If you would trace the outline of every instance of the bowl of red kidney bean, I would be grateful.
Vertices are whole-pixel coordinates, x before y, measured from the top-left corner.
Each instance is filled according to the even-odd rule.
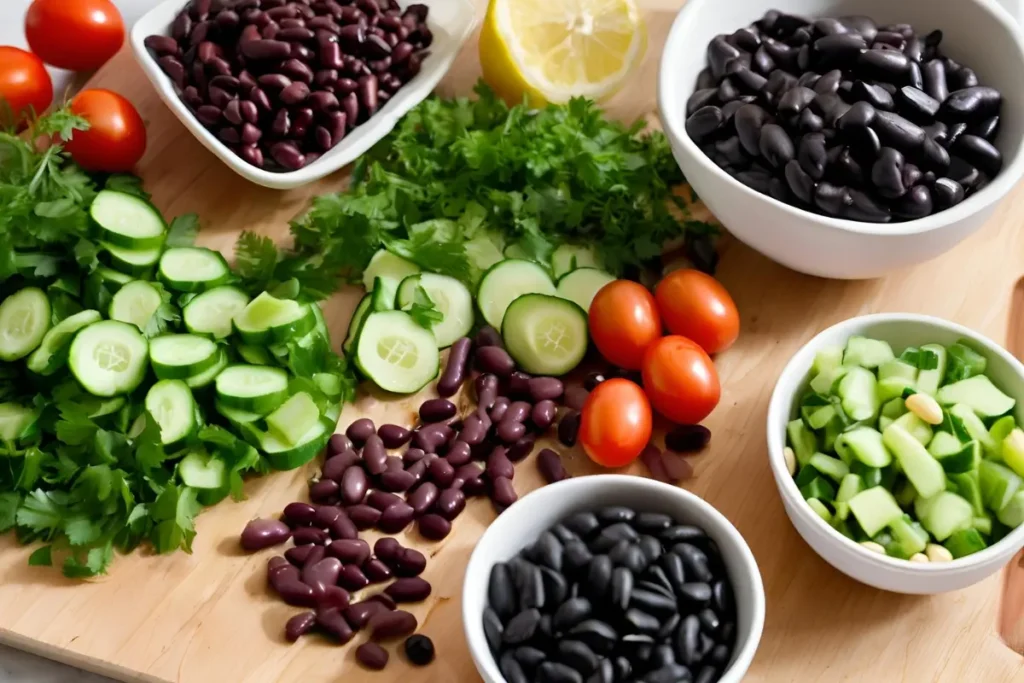
[[[451,65],[463,42],[476,26],[476,11],[470,0],[426,0],[414,3],[392,0],[167,0],[142,17],[131,30],[131,42],[136,58],[163,100],[203,145],[244,178],[269,188],[286,189],[310,183],[352,162],[390,132],[401,116],[429,95]]]
[[[659,79],[659,108],[677,160],[693,188],[725,226],[745,243],[786,266],[811,275],[851,279],[873,277],[936,257],[978,229],[1024,172],[1024,94],[1017,85],[1024,63],[1024,45],[1014,20],[992,0],[965,0],[937,3],[930,0],[792,0],[777,7],[768,0],[741,0],[724,4],[710,0],[690,0],[677,17],[665,46]]]
[[[763,629],[765,601],[762,581],[753,555],[737,529],[713,507],[688,491],[646,478],[623,475],[597,475],[568,479],[532,492],[507,509],[486,531],[471,556],[463,586],[463,623],[470,649],[479,673],[487,683],[523,683],[557,681],[568,683],[611,683],[640,680],[650,683],[736,683],[742,679],[752,660]]]

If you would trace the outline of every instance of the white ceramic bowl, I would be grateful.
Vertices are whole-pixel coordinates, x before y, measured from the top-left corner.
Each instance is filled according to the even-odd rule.
[[[874,224],[829,218],[798,209],[750,189],[723,171],[697,147],[684,130],[686,101],[693,92],[699,72],[706,66],[706,47],[713,37],[746,26],[781,4],[774,0],[688,0],[673,24],[663,54],[659,76],[659,110],[676,159],[691,185],[722,224],[741,241],[787,267],[810,275],[848,279],[876,277],[902,267],[924,262],[946,252],[983,225],[1024,172],[1024,89],[1019,86],[1024,67],[1024,39],[1012,16],[993,0],[790,0],[780,5],[786,12],[813,17],[857,14],[870,16],[880,23],[908,22],[924,33],[936,28],[944,31],[943,51],[976,70],[982,83],[1001,89],[1004,97],[1002,129],[997,142],[1005,161],[1003,170],[987,187],[952,209],[905,223]]]
[[[463,44],[476,28],[477,12],[472,0],[416,0],[429,6],[428,24],[434,37],[429,56],[423,61],[420,73],[407,83],[369,120],[350,131],[343,140],[312,163],[296,171],[274,172],[252,166],[240,158],[197,120],[176,94],[172,81],[163,72],[144,45],[145,38],[152,34],[169,35],[172,22],[187,0],[165,0],[137,21],[131,31],[130,40],[136,59],[156,89],[159,96],[197,139],[235,172],[256,184],[275,189],[290,189],[315,181],[354,161],[390,132],[402,116],[428,96],[448,71]],[[408,0],[399,0],[402,7],[412,3]]]
[[[762,581],[754,557],[741,535],[727,519],[709,504],[686,490],[641,477],[609,474],[572,478],[534,491],[503,512],[480,539],[469,561],[463,587],[463,623],[471,654],[479,673],[486,683],[506,683],[488,647],[482,625],[482,615],[487,602],[488,582],[493,565],[510,559],[525,547],[535,542],[542,532],[576,512],[606,505],[626,505],[642,510],[669,514],[679,521],[700,525],[719,546],[734,588],[738,613],[736,646],[731,662],[719,683],[739,683],[749,667],[762,634],[765,612],[765,599]]]
[[[854,579],[880,589],[909,594],[932,594],[961,589],[980,581],[1005,566],[1024,545],[1024,526],[1019,527],[997,543],[980,552],[947,563],[919,564],[888,557],[868,551],[832,528],[810,509],[787,470],[783,455],[786,439],[786,425],[797,413],[800,397],[808,386],[812,364],[818,350],[831,345],[844,345],[849,336],[862,335],[887,341],[898,354],[905,347],[933,343],[948,345],[965,338],[988,359],[987,374],[998,387],[1018,400],[1014,413],[1019,423],[1024,419],[1024,366],[993,341],[965,327],[935,317],[910,314],[878,314],[852,318],[826,329],[801,348],[784,369],[773,392],[768,410],[767,433],[770,464],[787,513],[796,530],[813,549],[832,566]]]

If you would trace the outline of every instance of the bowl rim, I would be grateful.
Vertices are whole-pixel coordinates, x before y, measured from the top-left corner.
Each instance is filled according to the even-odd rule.
[[[794,219],[810,221],[822,228],[883,238],[919,235],[955,224],[983,211],[1001,200],[1024,176],[1024,142],[1019,146],[1013,158],[1004,164],[1002,171],[983,188],[955,206],[923,218],[893,223],[871,223],[823,216],[783,202],[748,187],[724,171],[702,152],[686,132],[683,126],[685,117],[671,113],[684,108],[677,106],[669,107],[666,100],[673,96],[682,105],[686,100],[679,95],[684,89],[675,69],[667,63],[675,45],[685,42],[687,34],[697,22],[705,7],[721,0],[688,0],[676,16],[668,33],[659,64],[657,101],[662,124],[677,154],[684,152],[703,168],[736,191],[765,202]],[[977,10],[989,13],[1013,38],[1015,50],[1009,57],[1017,62],[1019,68],[1024,71],[1024,30],[1007,10],[993,0],[957,0],[962,3],[972,3]]]
[[[976,553],[947,562],[926,564],[906,561],[870,551],[840,533],[811,510],[800,493],[793,476],[788,473],[783,454],[785,443],[784,428],[781,442],[773,436],[781,415],[789,422],[794,399],[807,378],[808,358],[822,346],[826,337],[841,334],[849,338],[853,328],[884,323],[907,323],[923,327],[938,327],[970,340],[984,347],[987,353],[999,356],[1024,381],[1024,365],[993,340],[962,325],[934,316],[909,313],[881,313],[858,316],[841,321],[821,331],[799,349],[787,363],[775,384],[768,407],[766,427],[769,462],[781,496],[789,509],[794,509],[804,522],[826,532],[825,541],[844,550],[855,553],[860,559],[879,569],[926,574],[966,574],[992,561],[998,561],[1010,546],[1020,549],[1024,544],[1024,525],[1017,527],[997,542]],[[794,390],[784,390],[784,384],[793,386]]]
[[[173,10],[175,14],[187,4],[188,0],[164,0],[155,5],[134,23],[128,36],[135,59],[163,102],[200,143],[235,172],[251,182],[268,188],[282,190],[292,189],[313,182],[354,162],[390,133],[408,112],[432,94],[438,84],[450,70],[455,60],[479,23],[478,15],[470,0],[421,0],[433,6],[453,4],[458,8],[452,12],[458,19],[457,31],[448,34],[448,42],[443,51],[436,48],[441,34],[435,33],[435,43],[419,74],[405,85],[368,120],[348,133],[338,145],[353,140],[346,152],[331,156],[337,145],[326,151],[312,163],[293,171],[275,172],[253,166],[239,157],[197,119],[178,96],[170,79],[159,66],[144,44],[145,37],[154,33],[165,35],[161,18]],[[409,0],[403,0],[403,6],[409,4]]]
[[[750,667],[762,636],[765,619],[766,599],[763,581],[754,555],[742,534],[716,507],[688,490],[642,476],[619,474],[594,474],[570,478],[535,489],[508,508],[491,523],[477,541],[466,567],[461,595],[463,628],[471,655],[478,668],[494,680],[501,681],[505,680],[486,643],[479,613],[470,611],[471,584],[478,583],[486,594],[487,579],[483,569],[492,558],[486,551],[484,538],[503,536],[516,517],[529,515],[532,507],[544,504],[547,498],[574,497],[576,491],[585,491],[600,480],[600,485],[635,489],[641,491],[658,490],[677,499],[680,506],[693,510],[699,510],[709,518],[714,526],[735,546],[740,560],[729,567],[749,578],[754,598],[750,614],[750,634],[742,647],[736,649],[730,665],[723,673],[723,680],[733,681],[724,677],[731,672],[739,672],[741,677]]]

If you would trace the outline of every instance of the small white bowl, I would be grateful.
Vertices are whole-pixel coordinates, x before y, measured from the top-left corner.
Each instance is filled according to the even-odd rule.
[[[162,99],[193,135],[207,148],[238,174],[257,184],[274,189],[291,189],[317,180],[356,160],[393,129],[401,117],[429,95],[448,71],[463,44],[476,28],[478,11],[470,0],[416,0],[430,7],[427,23],[434,36],[429,55],[423,62],[421,71],[411,80],[402,86],[375,115],[349,132],[342,141],[312,163],[296,171],[274,172],[255,167],[241,159],[195,118],[178,96],[170,79],[161,69],[143,43],[148,35],[169,35],[171,23],[185,4],[185,0],[166,0],[138,20],[131,31],[130,40],[136,59]],[[411,3],[407,0],[400,0],[403,7]]]
[[[690,184],[720,222],[742,242],[785,266],[810,275],[846,279],[870,278],[935,258],[978,230],[1024,173],[1024,89],[1019,86],[1024,67],[1024,38],[1013,17],[993,0],[790,0],[783,5],[786,12],[811,17],[868,15],[881,24],[909,22],[921,33],[941,28],[945,36],[941,46],[947,54],[976,70],[982,83],[1000,89],[1004,97],[1000,134],[996,142],[1004,157],[1004,169],[986,187],[957,206],[921,219],[902,223],[874,224],[829,218],[797,208],[750,189],[722,170],[698,148],[685,131],[685,108],[701,70],[706,67],[706,46],[717,34],[728,34],[761,18],[766,11],[779,5],[775,0],[688,0],[674,21],[665,46],[659,71],[659,111],[676,159]]]
[[[749,667],[761,637],[765,615],[765,599],[763,585],[754,556],[738,531],[724,516],[709,504],[688,491],[643,477],[607,474],[573,478],[535,490],[504,511],[486,531],[476,546],[468,564],[463,585],[463,623],[471,654],[478,671],[486,683],[506,683],[488,647],[482,625],[482,616],[488,601],[488,586],[491,569],[496,563],[509,560],[525,547],[535,542],[541,533],[576,512],[609,505],[626,505],[638,510],[664,512],[679,521],[701,526],[719,547],[734,589],[737,609],[737,627],[736,646],[729,666],[719,683],[739,683]]]
[[[767,433],[770,464],[787,514],[799,534],[829,564],[857,581],[888,591],[911,594],[932,594],[961,589],[978,582],[1005,566],[1024,545],[1024,526],[1018,527],[997,543],[977,553],[947,563],[917,564],[871,552],[836,531],[810,509],[786,467],[783,452],[786,442],[786,425],[797,413],[800,397],[808,387],[810,370],[817,351],[827,346],[844,345],[849,336],[862,335],[887,341],[897,353],[906,347],[932,343],[948,345],[962,339],[968,339],[988,360],[986,373],[999,388],[1016,399],[1015,416],[1020,423],[1024,418],[1024,365],[993,341],[965,327],[931,316],[898,313],[861,316],[837,324],[820,333],[797,352],[784,369],[773,392],[768,410]]]

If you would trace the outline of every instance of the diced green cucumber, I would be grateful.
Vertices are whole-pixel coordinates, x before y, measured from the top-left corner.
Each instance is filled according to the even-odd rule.
[[[184,379],[201,374],[219,361],[219,347],[210,338],[189,334],[172,334],[150,340],[149,349],[150,362],[158,379]]]
[[[318,420],[308,432],[302,436],[296,444],[283,443],[275,434],[269,432],[260,434],[259,444],[266,457],[269,464],[276,470],[291,470],[305,465],[320,453],[324,448],[332,433],[332,427],[324,420]]]
[[[937,431],[932,440],[927,447],[930,454],[937,459],[953,455],[958,453],[963,449],[964,445],[959,439],[949,432],[941,431]]]
[[[898,486],[894,487],[894,496],[901,507],[906,508],[912,505],[917,496],[916,490],[911,482],[903,476]]]
[[[254,344],[282,343],[305,335],[315,328],[318,319],[310,304],[301,304],[293,300],[279,299],[264,291],[250,302],[246,306],[233,320],[234,328],[245,343]]]
[[[802,414],[805,421],[810,428],[817,430],[824,429],[827,424],[836,416],[836,409],[834,405],[831,404],[815,408],[806,408],[802,409]]]
[[[374,312],[386,311],[395,309],[396,297],[399,284],[389,278],[385,278],[378,276],[374,281],[373,289],[370,291],[371,299],[371,307]]]
[[[800,467],[795,477],[795,482],[799,489],[811,482],[814,478],[818,477],[820,473],[808,464]]]
[[[904,398],[900,397],[891,399],[883,404],[880,411],[880,418],[887,418],[891,422],[910,411],[906,407]],[[885,431],[883,426],[880,431]]]
[[[890,377],[878,381],[877,386],[877,390],[879,401],[883,403],[887,402],[895,398],[902,397],[906,391],[915,389],[915,384],[912,380],[902,377]]]
[[[355,346],[355,361],[360,370],[380,388],[393,393],[410,394],[419,391],[437,376],[439,368],[439,351],[432,333],[419,325],[406,313],[401,311],[372,312],[364,321]]]
[[[827,476],[837,482],[841,482],[849,473],[849,467],[841,460],[824,454],[819,452],[812,455],[809,464],[822,474]]]
[[[587,268],[597,269],[601,267],[593,249],[588,247],[568,244],[563,244],[556,248],[551,256],[551,271],[556,280],[575,270]],[[582,306],[585,310],[589,309]]]
[[[996,447],[1000,452],[998,456],[1000,460],[1002,457],[1002,445],[1004,441],[1017,426],[1016,420],[1013,415],[1006,415],[996,420],[989,429],[989,435]]]
[[[1015,427],[1001,442],[1001,453],[1003,462],[1017,474],[1024,477],[1024,430]]]
[[[1016,401],[1002,392],[985,375],[978,375],[941,387],[936,395],[938,402],[943,405],[949,405],[960,404],[968,406],[983,419],[1003,415],[1013,408]]]
[[[194,488],[208,490],[224,488],[228,485],[228,479],[226,466],[223,460],[218,459],[200,451],[190,451],[177,466],[178,473],[185,485]]]
[[[576,368],[585,356],[588,342],[587,314],[576,304],[558,297],[539,294],[525,294],[514,300],[507,308],[501,330],[506,349],[522,370],[533,374],[561,376]]]
[[[907,559],[913,555],[924,551],[929,540],[928,534],[921,526],[906,515],[903,515],[890,523],[889,530],[898,549],[898,556]]]
[[[160,256],[158,273],[160,278],[169,288],[182,292],[201,292],[225,284],[233,277],[226,261],[219,252],[204,247],[177,247],[168,249]]]
[[[225,285],[210,289],[195,296],[183,309],[183,321],[190,333],[210,336],[215,339],[224,339],[232,333],[232,320],[244,310],[250,301],[249,296],[239,288]]]
[[[854,421],[866,421],[876,419],[880,407],[880,402],[877,393],[877,383],[874,374],[869,370],[859,367],[850,367],[839,382],[838,393],[842,400],[842,407],[846,414]]]
[[[943,545],[952,554],[954,559],[960,558],[984,550],[987,546],[984,540],[978,531],[973,528],[956,530]]]
[[[1001,464],[988,460],[983,459],[979,465],[979,481],[982,499],[985,506],[990,510],[997,513],[1004,508],[1020,489],[1022,484],[1022,478],[1009,468]]]
[[[836,345],[824,347],[816,352],[814,360],[812,364],[812,373],[817,374],[840,367],[842,363],[843,351],[843,347]]]
[[[269,429],[278,439],[287,444],[296,445],[320,418],[319,408],[308,393],[298,391],[265,418]]]
[[[985,536],[991,536],[993,528],[993,518],[986,514],[981,516],[975,516],[972,520],[972,528],[976,530],[981,534]]]
[[[993,441],[987,429],[982,421],[974,411],[968,406],[964,404],[958,404],[950,408],[948,412],[961,420],[964,428],[971,439],[979,442],[986,453],[991,454],[998,454],[1001,450],[998,444]]]
[[[807,464],[814,453],[818,451],[817,436],[806,425],[802,420],[797,419],[788,423],[787,428],[787,433],[790,445],[793,449],[799,463],[802,467]]]
[[[902,427],[894,423],[887,428],[882,436],[883,444],[891,451],[898,461],[904,473],[914,486],[920,496],[930,498],[945,489],[946,479],[941,465],[932,457],[921,443]]]
[[[853,336],[848,339],[843,357],[843,365],[852,366],[857,366],[868,369],[874,369],[887,362],[893,360],[895,356],[890,345],[884,341],[858,336]]]
[[[161,246],[135,250],[122,247],[106,242],[100,241],[99,245],[104,250],[100,256],[113,268],[123,273],[137,277],[148,276],[153,268],[160,259],[162,250]]]
[[[807,484],[799,489],[806,500],[817,499],[825,501],[834,501],[835,489],[829,481],[822,477],[818,476],[813,479]]]
[[[26,287],[6,297],[0,305],[0,361],[15,361],[27,356],[40,346],[51,324],[51,305],[46,295],[41,289],[34,287]]]
[[[248,364],[257,365],[270,365],[275,364],[275,360],[265,347],[245,344],[236,344],[235,349],[240,357]]]
[[[149,282],[141,280],[135,280],[124,285],[113,296],[109,309],[109,318],[131,324],[144,331],[150,320],[159,308],[163,302],[160,291]]]
[[[880,468],[887,466],[892,460],[892,455],[884,444],[882,434],[876,430],[869,427],[858,427],[844,433],[837,439],[837,443],[842,442],[845,447],[849,448],[855,458],[869,467]]]
[[[863,479],[857,474],[850,473],[843,477],[836,495],[835,499],[837,503],[846,502],[865,489]]]
[[[1010,528],[1015,528],[1024,523],[1024,491],[1018,490],[1013,496],[997,513],[997,517],[1000,522]]]
[[[923,515],[918,515],[923,527],[940,543],[948,538],[957,530],[970,528],[973,518],[973,510],[969,502],[959,495],[946,491],[941,491],[936,496],[928,497],[923,506]]]
[[[826,423],[822,437],[822,448],[827,452],[833,450],[838,439],[848,426],[843,417],[839,414],[841,409],[837,407],[835,415]]]
[[[845,376],[849,368],[841,366],[829,368],[822,371],[813,378],[810,382],[810,388],[817,393],[827,395],[836,393],[834,391],[836,383]]]
[[[264,416],[258,413],[244,411],[226,406],[219,401],[215,401],[215,408],[219,414],[231,422],[237,424],[250,424],[263,420]]]
[[[169,379],[156,382],[148,391],[145,400],[145,408],[160,426],[162,443],[166,446],[172,446],[183,441],[198,429],[196,404],[191,391],[185,382],[178,379]]]
[[[892,378],[900,378],[909,380],[912,386],[916,382],[918,371],[917,367],[899,359],[893,359],[882,364],[878,368],[878,379],[881,381]]]
[[[421,272],[420,267],[408,260],[383,249],[379,249],[373,256],[363,272],[363,283],[367,292],[375,291],[375,281],[379,276],[392,291],[396,291],[402,280],[409,276]]]
[[[977,468],[981,458],[981,448],[977,441],[972,441],[965,444],[959,445],[958,450],[954,452],[941,455],[937,455],[929,451],[940,464],[945,472],[949,474],[959,474],[972,471]]]
[[[833,515],[825,505],[817,498],[812,498],[807,500],[808,506],[820,517],[827,523],[831,523],[833,519]]]
[[[142,198],[130,194],[109,190],[102,190],[95,197],[90,206],[90,216],[100,239],[120,247],[137,250],[161,247],[164,241],[166,226],[160,212]]]
[[[879,486],[862,491],[849,500],[850,511],[860,526],[869,537],[873,537],[901,517],[903,513],[890,492]]]
[[[75,334],[81,329],[102,319],[99,312],[92,309],[81,311],[66,318],[46,332],[39,346],[27,359],[27,366],[30,371],[42,375],[51,375],[66,364],[69,348]]]
[[[935,396],[938,391],[946,371],[947,359],[947,350],[939,344],[927,344],[920,347],[919,353],[924,353],[930,356],[934,356],[934,368],[918,370],[917,390],[930,395]]]
[[[933,437],[933,431],[930,425],[929,425],[912,413],[908,412],[893,421],[893,424],[900,426],[908,432],[924,446],[928,445]]]
[[[589,313],[590,305],[599,290],[611,282],[615,281],[616,277],[595,268],[586,267],[574,270],[562,276],[557,282],[556,291],[558,296],[575,303],[584,311]]]
[[[987,368],[987,359],[969,346],[965,339],[948,347],[948,360],[943,382],[945,384],[952,384],[976,375],[983,375]]]
[[[542,294],[550,296],[556,296],[556,288],[546,270],[534,262],[516,259],[508,259],[497,264],[485,273],[481,279],[477,294],[477,304],[485,321],[496,329],[501,330],[506,311],[513,301],[525,294]]]
[[[141,384],[148,368],[148,342],[134,325],[106,319],[81,328],[70,345],[68,364],[74,376],[86,391],[95,396],[108,397],[131,392]]]
[[[366,294],[361,298],[353,312],[342,348],[346,355],[351,355],[362,324],[371,311],[372,307],[372,294]]]
[[[12,443],[24,439],[30,433],[39,417],[39,411],[13,402],[0,403],[0,442]]]
[[[241,410],[258,413],[265,415],[277,408],[288,398],[288,373],[281,368],[252,365],[233,365],[221,371],[215,379],[217,398],[223,405]]]
[[[431,301],[443,317],[440,321],[434,322],[431,328],[439,348],[447,348],[458,339],[468,335],[472,328],[475,316],[472,295],[462,282],[449,276],[430,273],[421,273],[405,278],[399,286],[396,298],[397,308],[407,310],[414,304],[418,287],[422,287]]]
[[[955,485],[956,493],[968,501],[971,505],[976,517],[985,515],[986,513],[980,487],[980,478],[977,471],[969,471],[971,472],[958,473],[949,475],[949,480]]]

